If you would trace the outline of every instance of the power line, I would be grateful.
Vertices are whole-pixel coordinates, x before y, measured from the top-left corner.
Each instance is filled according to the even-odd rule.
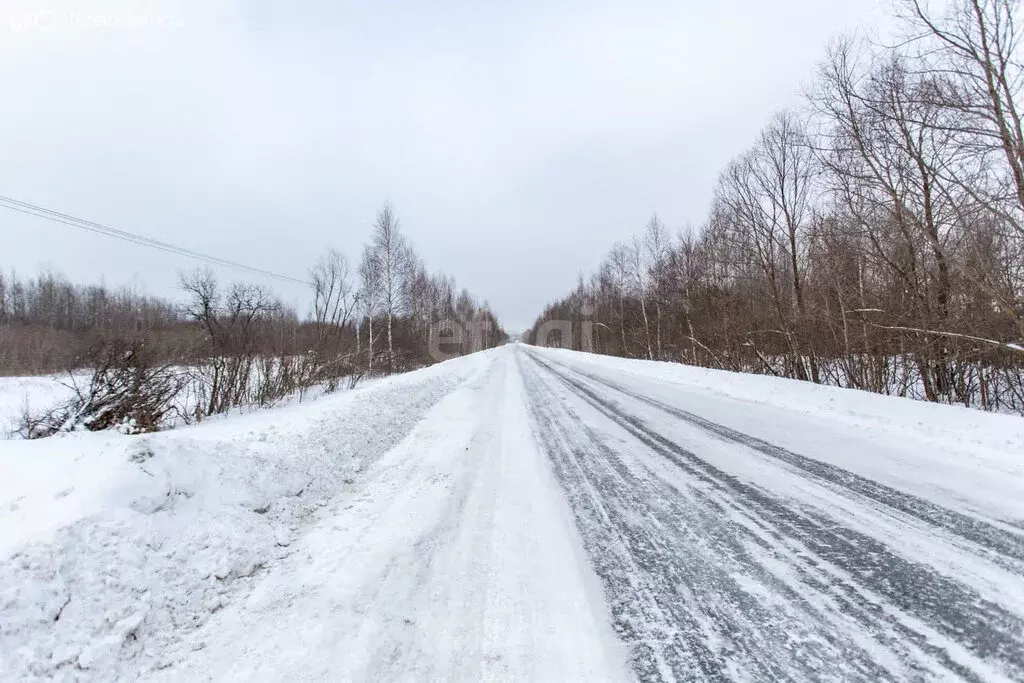
[[[0,207],[94,233],[118,239],[134,244],[190,258],[215,265],[224,266],[247,271],[290,283],[310,286],[308,281],[203,253],[187,248],[118,229],[1,195],[0,196]]]

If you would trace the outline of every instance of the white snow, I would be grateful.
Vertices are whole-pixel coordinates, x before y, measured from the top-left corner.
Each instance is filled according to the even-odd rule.
[[[407,435],[430,407],[490,362],[484,355],[445,364],[304,405],[261,412],[149,436],[128,437],[106,433],[75,433],[37,441],[0,442],[0,660],[0,680],[35,678],[75,679],[84,676],[131,678],[174,661],[177,645],[225,604],[252,587],[255,576],[289,553],[287,548],[336,493],[355,483],[363,470]]]
[[[169,681],[207,677],[236,680],[531,680],[594,681],[627,679],[623,655],[611,630],[599,586],[577,539],[571,516],[542,454],[533,440],[514,356],[496,351],[491,370],[464,385],[431,410],[410,436],[376,464],[362,485],[336,497],[315,526],[249,596],[219,613],[189,641],[196,652],[161,677]]]
[[[309,402],[145,436],[75,433],[38,441],[0,441],[0,680],[158,679],[163,680],[621,680],[630,678],[599,579],[530,417],[520,364],[525,347],[511,345]],[[784,380],[552,350],[528,351],[786,448],[1013,530],[1024,522],[1024,419]],[[956,553],[957,538],[851,496],[837,498],[826,484],[703,432],[638,401],[629,411],[725,472],[882,539],[905,557],[961,580],[982,596],[1024,614],[1024,599],[1011,595],[1016,574],[976,553]],[[698,485],[635,449],[636,439],[564,387],[544,397],[576,412],[595,436],[682,491]],[[0,421],[20,411],[21,393],[40,401],[60,398],[55,379],[0,380]],[[801,563],[798,544],[766,538],[764,565],[772,567],[788,544]],[[788,565],[773,572],[779,581],[799,586]],[[826,607],[839,628],[851,629],[838,608]],[[752,517],[736,513],[734,525],[753,525]],[[751,595],[765,587],[750,582]]]
[[[756,668],[768,661],[785,662],[789,653],[800,652],[807,658],[824,636],[847,639],[863,652],[847,659],[879,663],[893,678],[957,679],[968,672],[978,680],[1019,680],[1024,649],[1024,562],[1024,419],[777,379],[555,350],[524,348],[542,409],[555,416],[553,429],[581,470],[616,461],[615,479],[590,474],[589,481],[602,487],[595,496],[604,506],[622,505],[629,536],[650,539],[629,544],[650,562],[627,572],[640,585],[649,571],[654,578],[675,577],[679,564],[722,569],[773,611],[764,622],[718,579],[704,581],[702,569],[680,591],[697,623],[716,616],[720,623],[702,626],[699,637],[722,659],[733,680],[762,679]],[[766,643],[744,659],[728,644],[732,633],[755,639],[768,626],[787,623],[784,642]],[[629,624],[655,632],[639,639],[660,647],[652,606],[643,602],[645,616]],[[827,680],[872,680],[837,660]],[[663,539],[673,547],[665,559],[647,550]],[[599,549],[608,551],[603,522],[591,536]],[[667,526],[661,514],[677,505],[683,512]],[[723,553],[722,522],[737,545]],[[677,598],[663,582],[656,593],[668,603]],[[986,643],[1001,638],[1007,643],[998,653]],[[678,495],[656,494],[663,484]],[[737,546],[750,555],[738,562]],[[820,680],[797,673],[796,680]],[[866,627],[879,614],[886,618]]]
[[[825,462],[831,463],[891,486],[939,500],[946,506],[985,514],[1001,520],[1024,523],[1024,419],[1019,417],[786,379],[700,368],[673,363],[618,358],[554,349],[530,349],[565,365],[610,379],[708,419]]]
[[[59,376],[49,375],[47,376],[15,377],[0,377],[0,441],[9,438],[26,410],[35,413],[51,408],[72,395],[71,389],[64,384],[65,379]]]

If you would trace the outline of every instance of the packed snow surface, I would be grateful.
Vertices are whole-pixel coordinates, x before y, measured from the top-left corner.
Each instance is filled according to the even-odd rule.
[[[0,441],[0,680],[550,680],[555,681],[660,680],[1024,680],[1024,420],[790,381],[512,345],[316,401],[142,437],[74,433],[36,442]]]

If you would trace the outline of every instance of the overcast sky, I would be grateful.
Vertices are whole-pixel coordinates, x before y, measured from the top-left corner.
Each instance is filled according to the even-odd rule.
[[[571,288],[579,272],[590,273],[608,248],[659,212],[672,230],[703,220],[717,171],[749,144],[773,111],[797,103],[829,39],[849,28],[883,23],[888,0],[685,1],[481,0],[283,2],[0,0],[0,194],[300,278],[326,247],[336,246],[356,258],[380,203],[389,198],[429,268],[445,270],[492,306],[510,331],[528,326],[544,304]],[[0,210],[0,266],[26,274],[48,266],[79,282],[137,283],[152,294],[174,294],[176,273],[193,265],[184,259]],[[301,287],[273,283],[285,299],[306,307]]]

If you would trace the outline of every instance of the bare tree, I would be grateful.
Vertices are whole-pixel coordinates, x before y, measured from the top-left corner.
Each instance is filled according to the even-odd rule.
[[[647,270],[649,274],[649,280],[654,284],[650,289],[650,295],[655,307],[655,345],[658,359],[663,359],[662,328],[662,304],[665,293],[661,284],[666,281],[664,270],[665,270],[668,256],[669,239],[664,224],[657,214],[654,214],[649,221],[645,230],[643,244],[647,262]]]
[[[312,270],[311,278],[314,295],[314,322],[316,327],[318,344],[323,344],[330,335],[339,335],[349,322],[355,306],[355,293],[353,284],[350,279],[348,260],[343,254],[331,248]]]
[[[915,55],[923,72],[936,76],[933,103],[963,113],[955,128],[962,141],[977,150],[997,153],[1002,157],[1018,210],[1024,211],[1024,137],[1019,100],[1024,79],[1024,66],[1019,59],[1020,37],[1016,30],[1019,2],[1015,0],[955,0],[945,5],[945,13],[939,13],[929,3],[918,0],[900,0],[901,15],[919,50]],[[1024,238],[1024,228],[1019,220],[1008,222]]]
[[[643,323],[644,341],[648,360],[654,360],[649,318],[647,308],[647,303],[649,294],[647,266],[644,256],[643,244],[639,236],[635,236],[628,250],[630,271],[639,301]]]
[[[340,377],[349,370],[344,354],[343,340],[357,304],[357,297],[346,257],[336,249],[330,249],[311,271],[311,281],[314,295],[313,308],[313,321],[315,332],[315,340],[307,358],[308,362],[304,372],[309,382],[325,381],[328,391],[334,390]],[[358,328],[357,324],[357,343],[358,347]]]
[[[372,373],[373,369],[374,347],[374,333],[373,322],[375,317],[379,314],[381,293],[381,280],[378,261],[375,256],[372,248],[368,246],[364,249],[359,269],[360,284],[359,303],[363,317],[367,320],[368,332],[368,349],[367,372]]]
[[[617,301],[618,325],[620,331],[622,355],[630,356],[629,346],[627,342],[626,329],[626,311],[625,307],[627,292],[629,285],[629,275],[630,261],[628,247],[620,243],[614,246],[606,260],[608,272],[611,284],[611,290],[615,293]]]
[[[710,213],[699,229],[661,247],[657,227],[650,226],[626,248],[614,247],[592,278],[580,278],[575,289],[545,309],[532,329],[560,320],[617,333],[596,338],[602,352],[631,355],[631,343],[644,349],[641,355],[794,378],[989,409],[1024,412],[1024,137],[1019,115],[1020,89],[1024,79],[1016,30],[1018,3],[1013,0],[951,0],[940,14],[920,0],[898,0],[910,40],[889,49],[846,38],[833,44],[810,93],[808,117],[783,112],[772,119],[749,150],[729,164],[719,179]],[[549,343],[566,345],[565,331]]]
[[[201,364],[197,366],[196,384],[202,391],[202,403],[197,408],[197,416],[222,413],[235,406],[248,403],[257,360],[271,317],[282,310],[280,303],[263,287],[236,282],[224,290],[220,288],[211,270],[202,269],[180,276],[181,287],[189,297],[185,310],[188,316],[200,324],[206,333],[206,345]]]
[[[395,363],[393,333],[394,320],[402,311],[403,282],[408,254],[404,237],[400,231],[400,223],[391,205],[387,202],[379,211],[374,225],[373,248],[373,256],[380,283],[380,304],[387,321],[388,358],[389,370],[394,371]]]

